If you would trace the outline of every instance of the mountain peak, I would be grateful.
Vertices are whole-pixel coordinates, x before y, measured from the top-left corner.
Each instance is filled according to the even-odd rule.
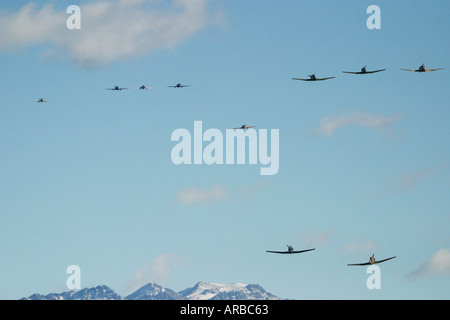
[[[179,300],[183,298],[180,295],[174,291],[170,289],[164,288],[157,284],[152,283],[148,283],[128,296],[124,299],[131,300]]]

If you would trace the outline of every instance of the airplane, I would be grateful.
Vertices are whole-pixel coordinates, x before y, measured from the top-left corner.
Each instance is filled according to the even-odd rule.
[[[49,101],[44,99],[45,98],[40,98],[40,99],[33,101],[39,103],[44,103],[45,101],[45,103]]]
[[[169,86],[167,87],[178,88],[188,87],[191,85],[183,85],[179,83],[173,86]]]
[[[387,69],[381,69],[372,71],[368,71],[366,70],[366,66],[364,66],[361,70],[360,72],[355,72],[343,71],[343,73],[356,74],[368,74],[384,71]]]
[[[401,70],[413,72],[428,72],[440,70],[444,69],[445,68],[429,69],[425,69],[425,67],[423,63],[419,68],[415,70],[411,69],[399,69]]]
[[[114,88],[106,88],[105,90],[119,91],[129,89],[127,88],[121,88],[118,86],[114,86]]]
[[[138,88],[136,89],[142,90],[146,90],[151,89],[151,87],[147,87],[144,85],[143,85]]]
[[[270,253],[285,254],[294,254],[301,253],[309,251],[315,250],[314,248],[310,249],[302,250],[298,251],[294,251],[293,247],[289,245],[287,245],[288,249],[288,251],[265,251]]]
[[[395,256],[385,259],[379,261],[375,261],[374,254],[369,258],[369,262],[363,263],[352,264],[348,264],[348,266],[362,266],[376,264],[380,263],[396,258],[396,256]]]
[[[314,73],[313,75],[309,75],[310,78],[309,79],[295,78],[291,78],[294,80],[311,81],[320,81],[330,79],[336,78],[334,77],[318,78],[317,79]]]
[[[231,128],[234,129],[244,129],[253,128],[256,126],[250,126],[242,125],[241,127],[237,128]]]

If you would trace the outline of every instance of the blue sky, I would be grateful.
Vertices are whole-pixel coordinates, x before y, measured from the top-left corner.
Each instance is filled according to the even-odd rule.
[[[0,5],[0,160],[0,299],[17,299],[34,293],[66,292],[67,266],[80,265],[82,288],[105,284],[123,296],[151,281],[180,292],[200,281],[226,283],[257,283],[280,298],[301,299],[448,299],[450,265],[449,210],[450,206],[449,49],[448,37],[450,9],[449,1],[218,1],[34,1],[3,1]],[[221,131],[244,124],[255,125],[257,129],[279,129],[279,172],[272,176],[260,175],[260,165],[173,165],[170,155],[176,143],[169,140],[173,131],[182,127],[192,132],[196,120],[202,121],[204,130],[215,127]],[[374,253],[376,258],[398,257],[381,265],[381,290],[368,290],[366,268],[347,267],[347,263],[364,262]],[[374,4],[381,8],[381,30],[368,30],[366,7]],[[81,30],[67,30],[68,5],[81,6]],[[314,247],[316,251],[291,256],[271,255],[265,250],[283,250],[288,243],[299,249]],[[303,77],[315,73],[318,77],[333,76],[337,78],[321,82],[292,81],[291,77]],[[104,90],[115,85],[132,88],[145,84],[154,88],[146,91],[130,90],[115,92]],[[427,68],[446,68],[439,71],[419,74],[399,70],[417,68],[424,62]],[[371,75],[348,75],[341,71],[357,71],[365,65],[368,70],[387,69]],[[190,84],[189,88],[173,89],[166,86],[178,83]],[[49,103],[32,102],[42,97]]]

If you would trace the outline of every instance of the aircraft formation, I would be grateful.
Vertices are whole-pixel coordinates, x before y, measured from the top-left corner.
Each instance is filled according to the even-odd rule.
[[[374,254],[372,254],[371,258],[370,256],[368,262],[359,263],[347,264],[347,266],[363,266],[377,264],[396,258],[396,256],[394,256],[384,259],[380,260],[376,260],[374,256]],[[281,254],[296,254],[303,253],[315,250],[315,248],[306,249],[302,250],[295,251],[293,247],[291,245],[287,245],[288,249],[287,251],[281,251],[267,250],[266,252],[270,253]]]
[[[335,76],[331,76],[322,78],[319,78],[314,74],[307,76],[310,78],[300,78],[294,77],[291,79],[295,80],[313,82],[318,81],[322,81],[336,78]],[[381,72],[387,69],[382,69],[367,71],[366,66],[365,66],[359,70],[361,71],[342,71],[343,73],[361,75],[371,74]],[[424,64],[423,64],[417,68],[419,69],[401,69],[399,70],[421,73],[425,72],[429,72],[441,70],[445,68],[426,69]],[[183,84],[177,83],[178,84],[166,86],[169,88],[176,88],[174,89],[181,88],[190,87],[190,85]],[[111,88],[107,88],[104,90],[117,91],[127,90],[130,88],[124,88],[116,85]],[[141,86],[133,89],[142,90],[148,90],[153,88],[145,85]],[[33,102],[42,103],[49,101],[42,98],[38,99]],[[243,129],[252,128],[244,126],[237,128],[233,129]]]
[[[105,90],[119,91],[123,90],[127,90],[130,88],[123,88],[116,85],[117,86],[115,86],[111,88],[106,88]],[[171,85],[167,87],[175,88],[179,88],[190,87],[190,85],[184,85],[179,83],[175,85]],[[152,89],[152,87],[148,87],[145,85],[143,85],[141,86],[133,89],[143,90],[147,90]]]
[[[343,71],[343,73],[360,75],[361,74],[371,74],[381,72],[387,70],[385,69],[380,69],[371,71],[367,71],[366,66],[365,66],[359,71]],[[309,75],[309,78],[292,78],[293,80],[310,81],[320,81],[327,80],[335,78],[335,76],[333,76],[322,78],[317,78],[315,74],[311,74],[313,75]],[[401,70],[421,73],[422,72],[430,72],[439,70],[443,70],[445,68],[427,69],[426,69],[424,64],[423,64],[417,69],[399,69]]]
[[[304,253],[315,250],[315,248],[306,249],[300,250],[295,250],[291,245],[287,245],[288,250],[286,251],[267,250],[266,252],[270,253],[281,254],[287,254],[287,255]],[[377,264],[385,262],[397,258],[394,256],[380,260],[376,260],[373,253],[368,262],[356,263],[351,263],[346,266],[363,266]],[[382,69],[372,70],[368,71],[365,66],[359,70],[361,71],[341,71],[347,74],[361,75],[372,74],[385,71],[387,69]],[[317,81],[323,81],[336,78],[335,76],[330,76],[321,78],[315,77],[317,75],[313,74],[307,76],[310,78],[299,78],[295,77],[291,79],[295,80],[312,82]],[[445,69],[444,68],[426,69],[424,64],[423,64],[417,68],[419,69],[400,69],[400,70],[419,73],[426,72],[431,72]],[[111,88],[107,88],[104,90],[117,91],[127,90],[130,88],[126,88],[116,85]],[[181,88],[190,87],[190,85],[183,84],[177,83],[178,84],[166,86],[169,88]],[[245,130],[250,128],[254,128],[256,126],[248,126],[244,124],[240,127],[236,127],[231,129],[238,130]],[[152,88],[145,85],[141,86],[133,89],[142,90],[148,90]],[[39,103],[45,103],[49,101],[42,98],[40,99],[33,101]]]
[[[374,255],[373,253],[368,262],[358,263],[351,263],[346,266],[363,266],[377,264],[385,262],[397,258],[394,256],[380,260],[375,259]],[[287,245],[288,249],[287,251],[281,251],[267,250],[266,252],[270,253],[281,254],[297,254],[311,251],[316,249],[314,248],[295,251],[291,245]],[[380,69],[367,71],[367,66],[365,66],[359,70],[361,71],[343,71],[343,73],[349,74],[362,75],[371,74],[385,71],[387,69]],[[336,78],[332,76],[321,78],[319,78],[314,74],[311,75],[308,75],[309,78],[292,78],[292,80],[309,81],[323,81]],[[401,69],[399,70],[422,73],[423,72],[429,72],[441,70],[445,68],[426,69],[424,63],[417,69]],[[241,127],[232,129],[245,129],[250,128],[245,125]]]

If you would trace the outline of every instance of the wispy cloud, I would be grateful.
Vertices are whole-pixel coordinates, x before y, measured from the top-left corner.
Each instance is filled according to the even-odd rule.
[[[331,229],[316,233],[307,235],[302,235],[301,237],[303,242],[305,246],[310,247],[322,247],[328,244],[333,236],[336,234],[337,230],[336,228],[331,228]]]
[[[324,136],[330,136],[334,134],[337,130],[350,126],[355,126],[364,127],[386,132],[393,136],[394,132],[391,126],[402,117],[398,115],[386,116],[379,115],[363,112],[356,112],[351,114],[335,117],[330,117],[326,116],[321,119],[318,128],[314,129],[314,134]]]
[[[133,292],[144,285],[152,282],[160,284],[163,284],[171,274],[174,269],[179,266],[182,262],[182,258],[171,254],[166,255],[161,255],[155,258],[153,262],[144,266],[139,267],[135,272],[131,279],[128,283],[125,292]]]
[[[231,203],[240,204],[251,200],[266,189],[270,184],[270,182],[258,180],[253,183],[241,185],[239,187],[229,188],[222,185],[214,185],[210,187],[201,188],[195,187],[188,187],[177,192],[174,199],[174,203],[182,204],[187,206],[192,205],[205,205],[217,202],[228,201]]]
[[[239,192],[237,201],[239,202],[243,202],[251,200],[258,194],[265,190],[270,184],[271,183],[266,180],[257,180],[255,183],[244,185],[239,188]]]
[[[195,187],[184,189],[178,192],[175,197],[175,202],[180,203],[186,205],[202,205],[225,200],[227,199],[229,194],[226,188],[222,186],[215,185],[209,188],[197,188]]]
[[[147,54],[155,50],[173,48],[201,29],[213,23],[216,15],[209,12],[207,8],[208,0],[175,0],[169,5],[164,5],[164,9],[158,8],[161,2],[156,0],[122,0],[110,1],[104,0],[91,2],[81,6],[81,30],[69,30],[66,26],[66,21],[69,16],[64,10],[56,10],[50,3],[39,8],[33,3],[27,4],[17,12],[3,14],[0,18],[0,51],[4,52],[35,45],[45,45],[49,51],[45,54],[61,57],[68,56],[79,66],[92,66],[105,65],[113,61],[130,58]]]
[[[383,195],[389,195],[394,194],[400,192],[408,191],[416,187],[425,181],[433,177],[441,174],[447,170],[449,166],[448,162],[441,162],[441,163],[421,169],[413,171],[394,177],[389,178],[383,185]]]
[[[433,276],[450,276],[450,249],[446,248],[441,248],[429,259],[423,263],[418,267],[412,271],[409,275],[410,278],[415,279]]]
[[[375,249],[375,245],[374,242],[365,240],[357,239],[359,240],[355,240],[348,243],[342,247],[342,250],[348,252],[358,251],[371,252]]]

